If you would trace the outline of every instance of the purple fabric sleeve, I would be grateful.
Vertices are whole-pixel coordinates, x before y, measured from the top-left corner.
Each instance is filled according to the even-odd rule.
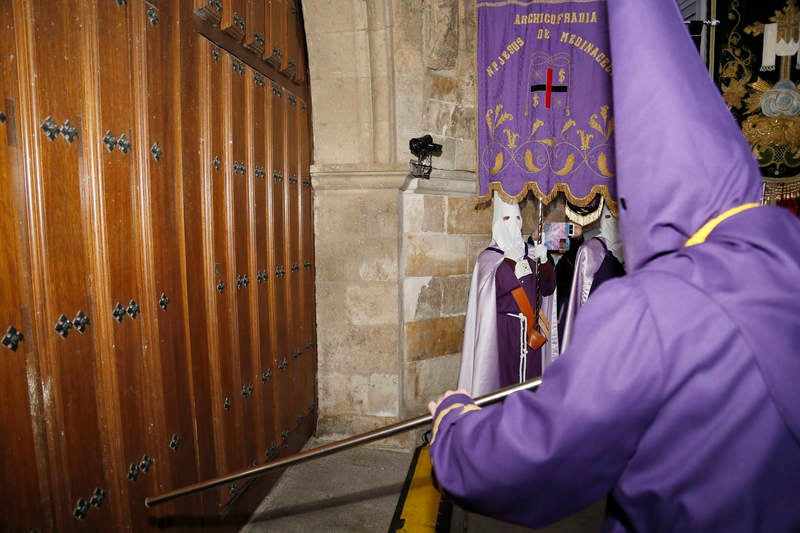
[[[593,330],[595,334],[574,339],[572,348],[548,368],[547,378],[537,393],[515,393],[500,404],[459,415],[459,409],[450,410],[440,422],[431,450],[437,480],[460,502],[476,511],[531,527],[541,526],[584,507],[611,490],[637,445],[639,438],[658,408],[661,397],[661,349],[645,296],[632,281],[614,280],[615,291],[599,291],[593,305],[585,308],[578,320],[580,327]],[[620,309],[619,300],[627,303]]]
[[[548,261],[539,265],[541,272],[541,280],[542,292],[544,296],[552,295],[555,290],[556,284],[555,267],[553,259],[548,256]]]

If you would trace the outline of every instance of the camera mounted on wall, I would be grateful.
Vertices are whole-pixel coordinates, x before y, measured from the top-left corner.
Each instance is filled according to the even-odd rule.
[[[438,156],[441,155],[442,145],[434,143],[432,136],[428,134],[417,138],[412,138],[409,142],[409,147],[411,152],[417,159],[410,162],[412,176],[416,178],[429,178],[432,170],[431,157],[434,155]]]

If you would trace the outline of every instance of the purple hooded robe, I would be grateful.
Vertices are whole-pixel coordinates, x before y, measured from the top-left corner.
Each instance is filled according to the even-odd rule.
[[[535,350],[528,345],[527,350],[527,362],[524,366],[524,379],[520,379],[520,366],[521,324],[518,318],[508,315],[521,313],[519,307],[511,291],[522,286],[535,313],[536,308],[537,288],[534,259],[528,257],[526,244],[526,254],[523,260],[528,262],[531,273],[517,280],[514,268],[505,262],[499,263],[495,275],[495,284],[497,323],[498,365],[499,386],[503,387],[541,376],[543,368],[542,351],[546,344]],[[538,265],[540,276],[539,286],[542,298],[552,295],[555,288],[555,276],[553,261],[549,259],[546,263]],[[544,302],[540,301],[542,312],[546,313]]]
[[[509,283],[516,279],[511,271],[512,280],[507,273],[497,280],[497,272],[503,264],[503,255],[494,239],[490,246],[480,253],[477,259],[472,276],[467,309],[458,386],[476,396],[491,392],[503,386],[518,382],[518,379],[510,381],[515,369],[519,369],[519,320],[505,316],[506,312],[519,313],[518,308],[509,291],[516,286],[508,287]],[[529,349],[526,377],[537,376],[553,357],[551,341],[538,350]],[[543,297],[541,308],[546,314],[550,313],[555,282],[552,262],[541,265]],[[525,291],[532,305],[535,306],[535,281],[531,284],[531,275]],[[533,260],[528,257],[528,245],[526,245],[525,259],[534,272]]]
[[[502,403],[480,409],[464,394],[449,395],[437,408],[430,452],[437,481],[446,492],[468,509],[532,527],[546,525],[609,495],[605,531],[800,532],[800,222],[785,209],[755,206],[724,218],[699,244],[687,246],[687,241],[711,220],[737,206],[759,201],[761,177],[749,147],[714,86],[684,26],[674,0],[614,0],[608,3],[612,55],[620,225],[628,275],[605,282],[581,309],[569,348],[546,370],[539,391],[514,393]]]

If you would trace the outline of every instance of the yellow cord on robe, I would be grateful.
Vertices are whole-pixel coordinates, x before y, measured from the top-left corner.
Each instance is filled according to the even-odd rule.
[[[435,419],[433,423],[431,444],[434,441],[440,424],[445,415],[454,410],[465,407],[463,403],[454,403],[446,408],[439,412]]]
[[[756,203],[748,203],[727,210],[721,214],[707,222],[686,242],[685,246],[688,247],[705,242],[706,239],[716,226],[726,219],[746,210],[756,207],[758,207],[762,204]]]
[[[460,416],[469,412],[482,409],[479,406],[472,404],[454,403],[441,411],[435,419],[433,423],[431,445],[434,441],[441,422],[445,415],[454,410],[461,408]]]

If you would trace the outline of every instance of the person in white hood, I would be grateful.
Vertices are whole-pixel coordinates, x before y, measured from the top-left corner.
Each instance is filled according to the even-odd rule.
[[[530,335],[539,319],[528,318],[521,310],[517,298],[525,297],[535,315],[536,303],[536,260],[540,273],[541,297],[552,294],[555,288],[554,267],[543,245],[528,246],[523,238],[521,212],[518,204],[504,201],[495,191],[493,201],[492,243],[478,256],[473,275],[468,304],[459,381],[459,387],[477,395],[542,374],[541,347],[529,345]]]

